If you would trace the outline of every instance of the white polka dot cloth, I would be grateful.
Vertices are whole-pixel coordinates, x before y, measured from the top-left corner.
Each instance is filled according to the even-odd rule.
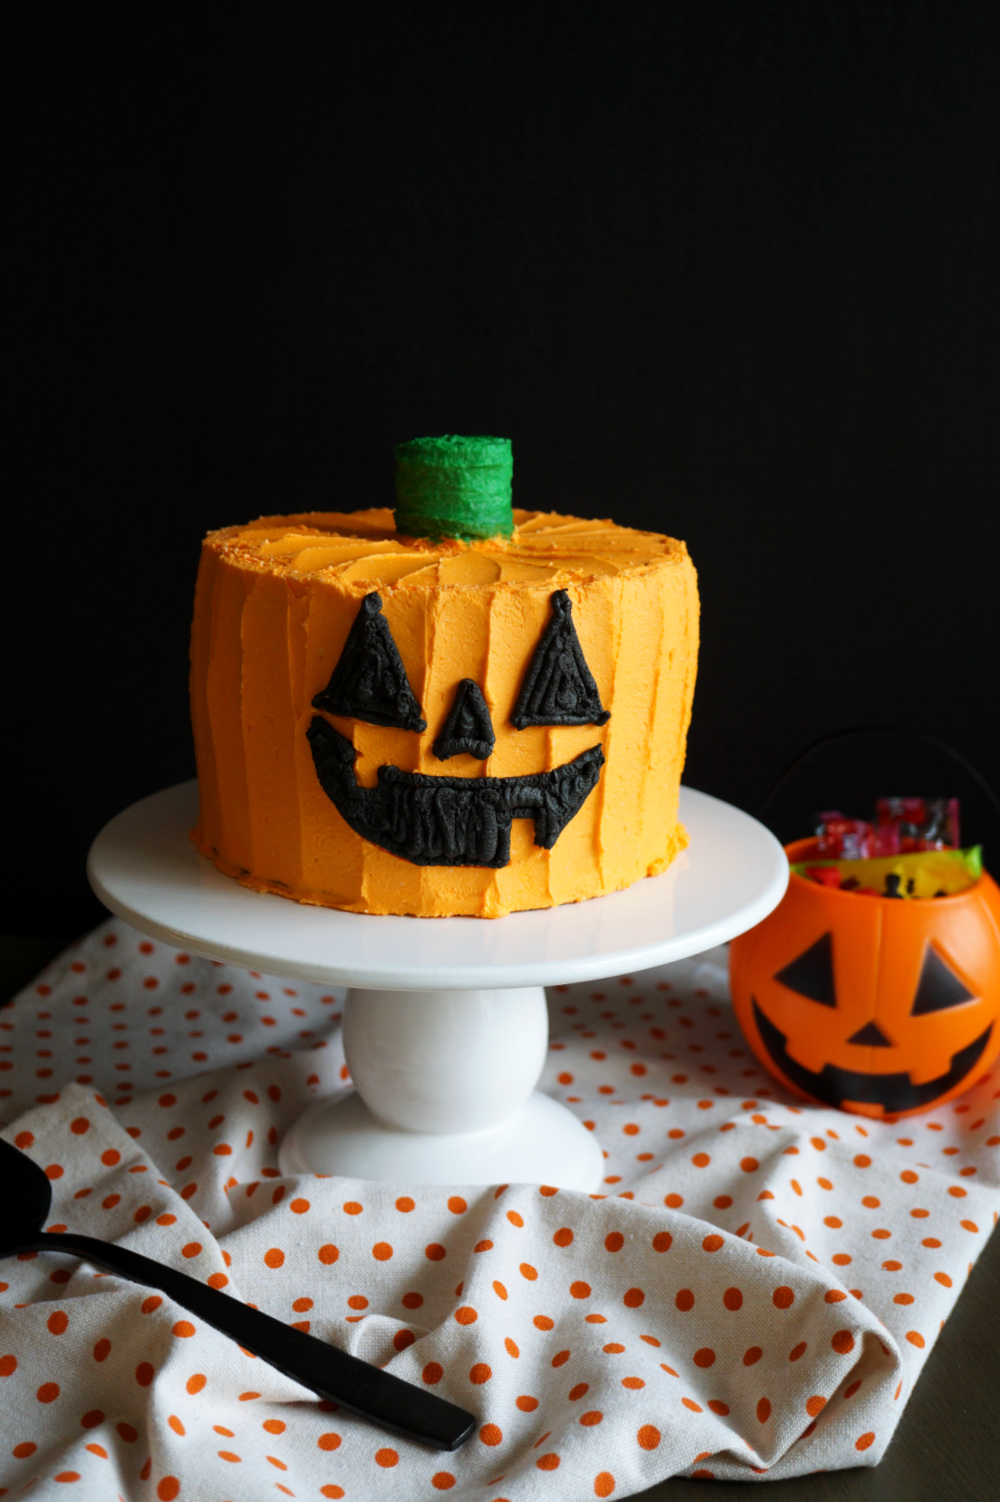
[[[533,1185],[436,1187],[278,1174],[276,1144],[309,1100],[343,1084],[338,993],[248,974],[154,944],[113,920],[59,959],[0,1016],[0,1102],[7,1136],[47,1169],[54,1188],[51,1224],[115,1240],[180,1268],[475,1412],[476,1434],[458,1453],[435,1453],[334,1409],[158,1295],[63,1256],[29,1254],[0,1264],[0,1494],[103,1499],[428,1498],[439,1493],[480,1500],[625,1498],[670,1475],[773,1479],[878,1461],[999,1208],[1000,1067],[956,1104],[890,1125],[792,1103],[757,1069],[728,1006],[723,951],[654,972],[550,992],[552,1045],[542,1086],[591,1124],[607,1154],[604,1197]]]

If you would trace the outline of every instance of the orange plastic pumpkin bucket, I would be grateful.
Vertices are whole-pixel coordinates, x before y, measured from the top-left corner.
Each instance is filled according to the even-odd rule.
[[[783,902],[760,924],[731,943],[730,980],[735,1012],[751,1048],[768,1071],[786,1087],[806,1099],[872,1117],[901,1116],[929,1109],[964,1092],[986,1071],[1000,1052],[1000,889],[987,873],[961,893],[931,899],[905,900],[857,894],[826,887],[793,873]],[[791,863],[816,856],[816,842],[810,838],[785,846]]]

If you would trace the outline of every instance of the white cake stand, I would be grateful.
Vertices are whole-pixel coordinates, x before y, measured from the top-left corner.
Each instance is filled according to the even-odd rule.
[[[594,1137],[568,1109],[534,1090],[545,1059],[548,1033],[544,986],[635,971],[696,954],[743,932],[763,919],[780,901],[788,881],[788,860],[771,832],[736,807],[684,788],[679,811],[691,844],[663,875],[641,881],[625,891],[585,902],[496,919],[371,916],[314,907],[244,888],[201,857],[187,837],[197,815],[197,783],[189,782],[148,797],[111,820],[90,850],[87,876],[108,909],[149,935],[192,952],[267,974],[349,986],[343,1024],[345,1056],[355,1088],[312,1105],[287,1134],[279,1152],[283,1173],[318,1172],[420,1183],[539,1182],[594,1191],[603,1176],[603,1155]]]

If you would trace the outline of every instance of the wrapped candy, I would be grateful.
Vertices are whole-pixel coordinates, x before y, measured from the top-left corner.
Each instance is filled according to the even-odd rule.
[[[959,847],[959,804],[957,799],[933,798],[879,798],[876,808],[876,828],[881,831],[895,830],[896,848],[903,852],[955,848]]]

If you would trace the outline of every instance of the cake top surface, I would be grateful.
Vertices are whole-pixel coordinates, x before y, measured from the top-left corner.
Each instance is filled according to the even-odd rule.
[[[479,587],[500,581],[559,586],[674,564],[687,557],[684,543],[663,535],[620,526],[609,520],[591,520],[560,514],[513,509],[514,527],[511,538],[416,538],[397,532],[391,508],[376,508],[348,513],[318,512],[261,518],[245,526],[234,526],[210,533],[205,541],[241,566],[300,577],[317,576],[358,588],[360,594],[376,586],[417,588],[444,584]]]

